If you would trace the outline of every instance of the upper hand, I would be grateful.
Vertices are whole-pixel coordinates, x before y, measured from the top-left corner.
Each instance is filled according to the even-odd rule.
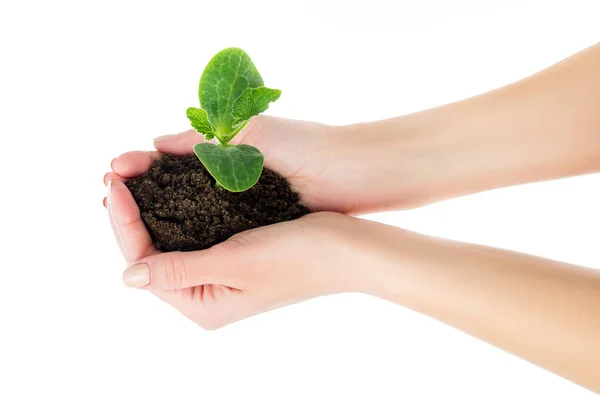
[[[293,190],[299,193],[304,204],[312,210],[325,210],[340,211],[344,210],[343,198],[336,197],[335,192],[325,192],[330,186],[329,177],[325,177],[331,155],[331,127],[322,124],[262,116],[258,116],[252,119],[248,125],[231,141],[235,144],[247,144],[257,147],[264,155],[265,161],[264,166],[278,173],[289,182]],[[179,155],[193,154],[193,145],[204,141],[203,136],[192,129],[179,134],[160,137],[155,140],[154,144],[158,152],[148,152],[136,151],[123,154],[114,159],[111,165],[112,171],[105,176],[105,183],[110,179],[124,180],[136,177],[147,171],[153,161],[164,153]]]
[[[299,193],[303,204],[315,211],[332,211],[349,214],[354,214],[386,209],[412,207],[420,200],[416,188],[424,185],[416,182],[416,166],[407,162],[419,156],[400,156],[397,149],[398,145],[391,145],[392,140],[403,140],[401,133],[388,134],[370,131],[368,126],[336,127],[310,122],[278,118],[261,115],[253,118],[249,123],[233,140],[234,144],[247,144],[255,146],[264,154],[265,167],[278,173],[289,182],[293,190]],[[196,131],[191,130],[178,134],[155,139],[156,152],[128,152],[112,160],[112,171],[105,176],[105,183],[110,179],[123,181],[140,175],[148,170],[153,160],[165,153],[180,155],[193,154],[193,145],[204,140]]]

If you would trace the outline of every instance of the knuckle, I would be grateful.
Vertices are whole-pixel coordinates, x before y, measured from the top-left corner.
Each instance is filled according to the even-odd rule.
[[[255,239],[252,233],[242,233],[232,237],[208,250],[212,250],[216,258],[221,258],[221,264],[226,264],[226,266],[222,266],[220,272],[233,280],[242,281],[249,277],[252,273],[256,271],[256,267],[254,267],[259,260],[265,256],[265,252],[261,247],[261,243],[260,239]]]
[[[173,255],[169,256],[167,260],[163,269],[163,277],[166,285],[173,289],[181,289],[187,284],[188,278],[187,266],[185,256],[179,255]]]

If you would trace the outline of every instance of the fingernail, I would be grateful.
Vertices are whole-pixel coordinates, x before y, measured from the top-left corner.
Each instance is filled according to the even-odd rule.
[[[123,281],[127,287],[137,288],[142,287],[148,285],[150,282],[149,268],[147,264],[143,263],[135,264],[130,266],[124,271],[123,276]]]
[[[176,135],[174,134],[168,134],[170,135],[166,135],[160,136],[154,139],[154,143],[159,143],[170,139],[174,137]]]
[[[107,199],[108,198],[104,197],[103,202],[103,206],[106,208],[108,208]]]

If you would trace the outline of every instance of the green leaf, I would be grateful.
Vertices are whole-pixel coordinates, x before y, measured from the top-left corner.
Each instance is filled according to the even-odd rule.
[[[256,88],[264,85],[262,78],[248,55],[242,50],[238,48],[228,48],[216,54],[207,65],[200,79],[199,94],[201,107],[207,112],[210,123],[221,142],[226,143],[232,138],[233,124],[232,108],[235,101],[247,88]]]
[[[221,186],[230,191],[235,192],[239,192],[244,191],[252,187],[258,180],[262,172],[264,158],[261,152],[256,148],[246,144],[231,146],[226,146],[207,143],[199,143],[194,146],[194,152],[209,172]]]
[[[191,123],[192,127],[199,133],[204,135],[206,140],[211,140],[214,136],[214,132],[209,122],[207,113],[202,109],[191,107],[186,110],[186,114]]]
[[[276,101],[281,96],[281,90],[264,87],[260,87],[256,88],[247,88],[234,103],[232,108],[233,122],[233,128],[235,129],[242,124],[246,122],[251,118],[267,110],[270,102]]]

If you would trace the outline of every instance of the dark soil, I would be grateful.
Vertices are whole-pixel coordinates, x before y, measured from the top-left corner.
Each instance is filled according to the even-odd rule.
[[[174,156],[166,155],[155,161],[147,173],[126,183],[139,207],[142,217],[156,247],[162,251],[189,251],[205,249],[224,241],[233,235],[242,231],[279,222],[292,220],[309,213],[308,209],[299,203],[299,195],[291,190],[286,180],[274,172],[265,169],[258,183],[246,192],[233,193],[221,188],[215,188],[215,181],[195,155],[183,156]]]

